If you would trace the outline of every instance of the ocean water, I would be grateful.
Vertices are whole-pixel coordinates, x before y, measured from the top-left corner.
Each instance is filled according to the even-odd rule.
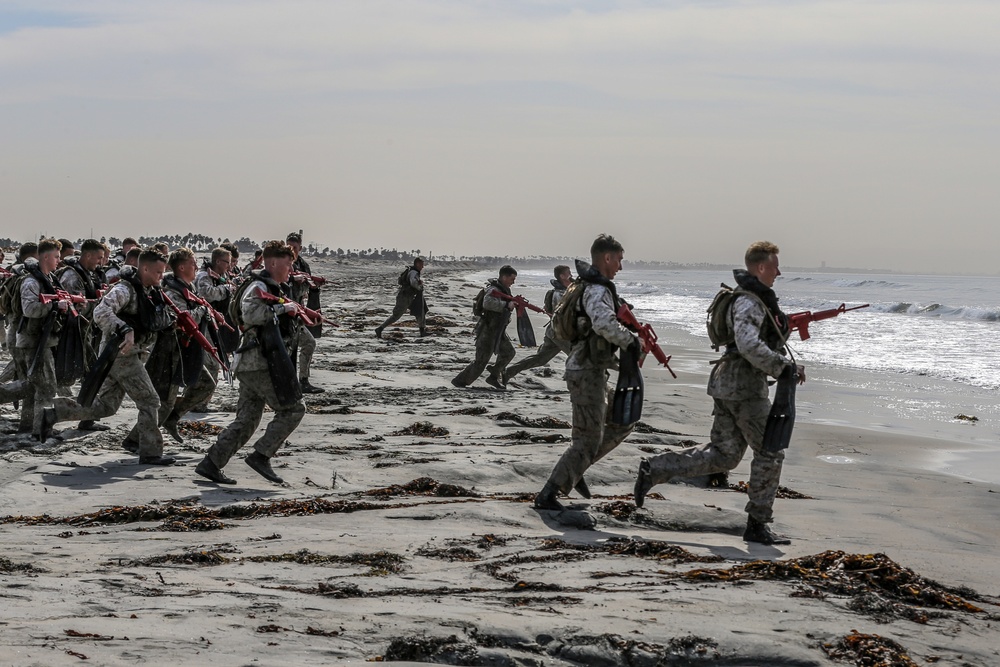
[[[939,456],[933,468],[984,481],[1000,482],[1000,277],[890,275],[788,272],[776,280],[775,289],[784,312],[819,311],[845,304],[849,307],[868,303],[871,307],[810,324],[810,339],[801,342],[794,333],[789,345],[800,364],[806,365],[809,381],[798,391],[799,420],[945,439],[954,444],[951,454]],[[641,270],[626,266],[616,279],[619,293],[635,305],[638,317],[654,325],[675,369],[709,375],[708,361],[718,356],[710,347],[705,326],[706,311],[721,282],[735,286],[731,271],[693,270]],[[527,269],[519,274],[515,291],[539,303],[552,273]],[[959,415],[975,416],[977,423],[954,419]]]

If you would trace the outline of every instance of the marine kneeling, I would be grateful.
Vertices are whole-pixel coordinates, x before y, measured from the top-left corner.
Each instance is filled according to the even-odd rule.
[[[274,416],[262,435],[254,444],[254,451],[245,458],[245,462],[267,480],[279,484],[284,482],[272,469],[270,461],[286,438],[294,431],[306,411],[293,359],[298,341],[300,321],[294,317],[299,305],[293,301],[289,281],[295,252],[281,241],[269,241],[263,249],[264,270],[252,272],[234,296],[231,313],[244,332],[232,367],[239,382],[239,396],[236,418],[220,435],[196,469],[199,475],[220,484],[236,484],[235,480],[224,474],[223,469],[235,453],[251,439],[259,424],[266,405],[273,410]],[[262,292],[286,299],[284,303],[271,303],[262,298]]]

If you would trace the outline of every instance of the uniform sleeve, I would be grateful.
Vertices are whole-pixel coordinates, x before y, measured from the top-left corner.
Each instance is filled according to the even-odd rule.
[[[20,290],[20,294],[23,316],[30,318],[45,318],[56,306],[55,302],[43,303],[40,300],[40,284],[35,278],[30,278],[22,281]]]
[[[201,271],[196,275],[195,285],[195,289],[198,295],[211,303],[220,302],[226,299],[230,295],[230,290],[226,284],[222,284],[216,285],[213,278],[209,275],[207,271]]]
[[[189,312],[196,324],[200,324],[205,314],[205,309],[202,305],[191,308],[188,303],[183,294],[172,288],[163,287],[163,292],[180,311],[185,312]]]
[[[593,331],[615,345],[621,348],[627,348],[637,337],[620,323],[616,316],[610,291],[602,285],[588,284],[584,292],[583,299],[584,310],[590,318]]]
[[[496,288],[490,287],[486,291],[483,301],[483,309],[487,311],[498,312],[502,312],[508,308],[508,301],[495,295],[497,291]]]
[[[70,268],[63,272],[59,279],[59,282],[63,290],[72,294],[83,296],[86,292],[82,281],[78,273],[74,269]]]
[[[246,326],[259,326],[270,322],[278,310],[284,311],[284,306],[279,304],[271,304],[265,301],[257,294],[257,290],[267,291],[266,285],[260,281],[254,281],[245,291],[240,304],[243,321]]]
[[[131,288],[125,283],[118,282],[102,299],[95,308],[93,315],[93,320],[106,335],[111,335],[121,327],[126,326],[125,322],[119,318],[117,314],[126,308],[132,296]]]
[[[740,355],[756,368],[773,377],[778,377],[790,361],[769,348],[761,337],[762,327],[769,326],[764,319],[771,316],[763,304],[756,299],[747,297],[738,297],[733,304],[731,314],[736,345]]]
[[[556,309],[566,293],[566,290],[557,290],[553,290],[552,300],[552,307],[553,311]]]
[[[421,283],[420,273],[415,270],[411,269],[408,273],[408,280],[410,285],[413,289],[417,291],[421,291],[423,287]]]

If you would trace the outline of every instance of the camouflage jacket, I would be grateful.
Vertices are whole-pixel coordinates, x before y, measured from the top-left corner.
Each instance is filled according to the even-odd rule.
[[[207,270],[201,269],[196,275],[194,284],[197,295],[212,303],[217,303],[225,301],[232,294],[231,284],[227,283],[220,279],[213,277]]]
[[[282,335],[290,355],[294,355],[298,342],[299,320],[288,321],[290,316],[284,314],[286,310],[285,305],[268,303],[257,294],[258,289],[264,292],[269,292],[268,284],[258,273],[244,291],[239,305],[244,331],[240,347],[243,351],[237,353],[232,366],[234,371],[252,371],[267,370],[267,363],[257,343],[256,327],[269,323],[277,316],[284,332],[291,332],[290,335]],[[277,284],[271,281],[272,288]]]
[[[583,310],[590,322],[590,331],[573,344],[566,365],[567,371],[617,368],[615,354],[619,348],[626,348],[636,340],[636,336],[620,324],[616,316],[614,298],[609,288],[597,283],[586,283],[581,301]]]
[[[40,296],[43,291],[41,284],[34,274],[28,273],[23,280],[20,286],[20,293],[22,316],[15,334],[15,344],[18,349],[34,349],[38,347],[44,321],[51,312],[58,307],[56,302],[41,303]],[[47,347],[54,347],[58,342],[58,336],[50,335],[47,342]],[[56,333],[58,328],[53,326],[52,333]]]
[[[736,296],[728,316],[735,336],[735,350],[729,351],[717,363],[710,376],[707,393],[715,398],[727,400],[739,400],[768,397],[767,376],[778,377],[790,361],[779,352],[771,349],[765,342],[763,328],[772,326],[765,320],[772,316],[760,300],[751,296]]]
[[[135,290],[128,280],[122,279],[109,290],[98,303],[94,310],[93,321],[103,332],[103,342],[107,342],[119,328],[129,326],[126,322],[120,318],[119,314],[134,316],[138,314]],[[135,344],[126,356],[137,355],[141,353],[147,353],[155,342],[157,334],[153,333],[142,334],[134,332]],[[153,288],[146,288],[147,294]]]

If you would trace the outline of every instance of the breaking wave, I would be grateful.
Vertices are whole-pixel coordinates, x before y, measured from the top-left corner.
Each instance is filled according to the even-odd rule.
[[[892,314],[903,314],[953,319],[961,319],[994,322],[1000,321],[1000,309],[994,309],[978,307],[956,307],[946,306],[938,303],[924,304],[905,302],[898,302],[886,304],[876,304],[871,307],[875,311]]]

